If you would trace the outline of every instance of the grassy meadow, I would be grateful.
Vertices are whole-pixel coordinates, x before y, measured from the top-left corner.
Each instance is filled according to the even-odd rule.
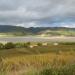
[[[27,42],[29,43],[8,43],[4,44],[0,43],[0,75],[75,75],[75,43],[33,43]]]

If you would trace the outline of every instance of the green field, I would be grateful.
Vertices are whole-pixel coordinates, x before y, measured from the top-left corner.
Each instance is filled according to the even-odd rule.
[[[7,45],[3,45],[5,46],[1,49],[0,47],[0,75],[75,75],[75,43],[49,43],[47,45],[43,45],[40,43],[27,43],[27,45],[22,43],[17,43],[19,44],[15,44],[15,47],[11,46],[12,47],[8,47],[9,45],[9,44]],[[36,45],[33,47],[31,46]],[[2,45],[1,46],[2,48]]]

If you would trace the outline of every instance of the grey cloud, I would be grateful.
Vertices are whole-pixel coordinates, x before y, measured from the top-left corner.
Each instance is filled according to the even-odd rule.
[[[45,27],[48,23],[48,26],[52,24],[53,21],[54,22],[58,22],[71,19],[71,20],[69,21],[74,20],[75,16],[75,0],[0,0],[0,24],[10,24],[19,25],[26,26],[28,23],[28,26],[41,26],[45,25]],[[49,24],[50,22],[51,24]]]

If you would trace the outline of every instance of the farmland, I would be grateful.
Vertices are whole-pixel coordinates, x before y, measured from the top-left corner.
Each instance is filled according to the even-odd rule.
[[[29,43],[8,43],[2,47],[2,46],[1,44],[0,53],[0,75],[75,75],[75,43],[46,43],[48,44],[44,43],[33,43],[27,42]],[[12,45],[9,45],[10,44]]]

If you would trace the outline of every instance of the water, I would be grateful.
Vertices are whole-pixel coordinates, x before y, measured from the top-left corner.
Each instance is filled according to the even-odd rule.
[[[75,42],[75,37],[0,37],[0,42]]]

